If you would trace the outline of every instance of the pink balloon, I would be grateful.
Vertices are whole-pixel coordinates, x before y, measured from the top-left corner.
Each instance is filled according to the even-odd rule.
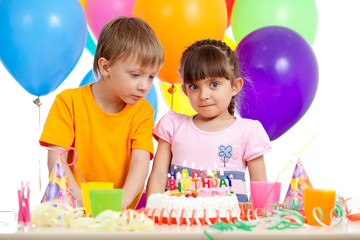
[[[132,16],[135,3],[136,0],[100,0],[102,1],[96,0],[86,0],[85,5],[85,11],[87,23],[96,40],[98,39],[101,30],[104,25],[108,22],[114,18],[121,16]]]

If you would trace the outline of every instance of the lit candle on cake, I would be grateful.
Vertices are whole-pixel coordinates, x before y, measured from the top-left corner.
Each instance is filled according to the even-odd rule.
[[[233,176],[234,175],[230,174],[230,178],[228,175],[227,178],[229,182],[229,184],[230,194],[231,192],[232,181],[231,181],[233,178]]]
[[[176,177],[177,175],[178,185],[178,189],[181,193],[181,176],[180,172],[177,172]]]
[[[225,187],[229,186],[226,184],[226,182],[224,178],[224,171],[222,168],[220,171],[220,184],[219,184],[221,188],[224,184]]]
[[[184,169],[185,168],[187,164],[187,160],[184,160],[183,165]]]
[[[207,176],[212,176],[212,172],[210,168],[208,168],[207,171]]]
[[[217,170],[217,165],[215,161],[214,162],[214,170]]]
[[[194,169],[195,168],[194,163],[193,161],[191,164],[191,168]]]

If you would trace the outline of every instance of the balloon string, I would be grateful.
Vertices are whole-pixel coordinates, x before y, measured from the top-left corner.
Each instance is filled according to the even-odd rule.
[[[296,153],[293,154],[296,156],[297,156],[304,152],[309,146],[312,142],[316,136],[316,134],[314,134],[312,138],[310,140],[302,150]]]
[[[83,181],[85,184],[86,182],[82,175],[78,169],[76,165],[77,157],[78,159],[78,154],[75,148],[71,147],[68,148],[64,150],[59,149],[50,147],[46,147],[44,146],[42,147],[48,150],[56,151],[60,152],[59,157],[59,161],[60,159],[61,163],[67,166],[74,166],[75,170],[76,170]],[[65,162],[61,159],[61,156],[70,151],[74,151],[75,155],[73,162],[69,163]]]
[[[174,93],[176,90],[175,86],[174,85],[173,83],[171,86],[172,87],[169,87],[167,91],[171,94],[171,108],[169,109],[173,110],[173,103]]]
[[[41,111],[40,107],[41,105],[40,99],[38,96],[37,98],[33,100],[33,103],[37,106],[39,110],[38,117],[38,124],[39,134],[41,130]],[[41,193],[41,187],[42,189],[41,182],[41,162],[40,155],[38,161],[39,177],[39,187]]]
[[[293,154],[296,156],[297,156],[304,152],[310,145],[316,136],[316,135],[315,133],[312,137],[302,150]],[[284,172],[285,170],[289,170],[291,169],[287,166],[285,166],[281,171],[278,176],[275,182],[278,182],[281,176]],[[295,162],[292,160],[290,160],[290,163],[292,164]]]
[[[173,110],[173,98],[174,94],[172,92],[171,97],[171,110]]]

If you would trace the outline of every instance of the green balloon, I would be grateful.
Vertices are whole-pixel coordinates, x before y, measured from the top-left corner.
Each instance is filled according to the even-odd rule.
[[[313,43],[316,35],[318,19],[317,18],[317,10],[315,0],[236,0],[233,7],[231,18],[231,24],[232,30],[236,43],[238,43],[247,35],[257,29],[267,26],[280,26],[289,28],[297,32],[301,35],[311,44]]]

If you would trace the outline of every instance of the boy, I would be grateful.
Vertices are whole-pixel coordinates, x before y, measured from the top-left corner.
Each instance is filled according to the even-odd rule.
[[[153,80],[163,64],[164,56],[162,45],[152,29],[147,23],[137,17],[119,17],[111,21],[104,26],[100,34],[94,58],[93,70],[99,81],[79,88],[65,90],[57,96],[49,113],[40,141],[41,146],[50,146],[62,149],[73,147],[78,151],[77,167],[87,182],[114,182],[114,187],[124,189],[123,207],[135,208],[140,197],[142,189],[148,173],[149,161],[153,156],[152,131],[154,124],[153,117],[154,111],[149,103],[143,98],[150,90]],[[64,167],[78,203],[82,206],[81,190],[79,186],[82,180],[73,167]],[[51,172],[59,152],[48,151],[48,167]],[[71,163],[73,157],[70,152],[65,158]]]

